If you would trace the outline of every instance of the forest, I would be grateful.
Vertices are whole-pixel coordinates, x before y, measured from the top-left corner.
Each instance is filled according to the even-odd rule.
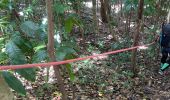
[[[0,100],[170,100],[170,80],[169,60],[162,61],[163,57],[167,58],[170,53],[167,49],[166,56],[162,42],[166,34],[170,33],[170,8],[170,4],[169,0],[0,0]],[[167,63],[166,70],[162,69]],[[170,40],[169,38],[166,42]]]

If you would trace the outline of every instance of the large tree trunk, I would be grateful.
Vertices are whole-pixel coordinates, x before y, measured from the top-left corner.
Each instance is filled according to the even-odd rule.
[[[53,14],[52,10],[53,0],[46,0],[47,13],[48,17],[48,50],[50,61],[56,61],[55,56],[54,41],[54,27]],[[67,94],[64,86],[64,82],[60,73],[60,69],[59,66],[54,66],[55,75],[57,79],[60,91],[61,91],[62,95],[62,100],[67,100]]]
[[[144,0],[139,0],[138,14],[137,25],[136,34],[134,36],[134,41],[133,46],[134,46],[138,45],[140,33],[142,24],[141,22],[142,22],[143,8],[144,4]],[[132,59],[131,57],[133,71],[134,75],[134,77],[137,76],[137,72],[136,61],[137,57],[136,59],[137,51],[137,49],[134,49],[132,52]]]

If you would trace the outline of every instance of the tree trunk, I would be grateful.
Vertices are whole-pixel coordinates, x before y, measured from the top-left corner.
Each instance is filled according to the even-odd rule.
[[[106,16],[107,16],[108,25],[109,29],[109,33],[113,35],[113,40],[116,41],[116,39],[115,35],[112,31],[112,27],[111,23],[112,19],[111,12],[112,14],[111,9],[111,0],[105,0],[105,7],[107,7],[107,11],[105,12],[107,12]]]
[[[111,9],[111,0],[105,0],[105,4],[107,8],[107,15],[109,18],[110,21],[112,19],[111,12],[112,14]]]
[[[46,0],[47,13],[48,17],[47,15],[48,19],[48,43],[47,47],[48,45],[48,50],[50,61],[56,61],[55,56],[54,41],[54,26],[53,11],[52,13],[53,9],[52,11],[53,0]],[[55,75],[57,79],[59,87],[60,90],[62,94],[62,98],[63,100],[67,100],[67,94],[64,86],[64,82],[60,73],[60,71],[59,66],[54,66]]]
[[[134,36],[134,41],[133,46],[134,46],[138,45],[140,32],[141,31],[141,27],[142,23],[141,25],[143,12],[144,0],[139,0],[139,4],[138,2],[139,5],[138,10],[138,14],[137,25],[136,34]],[[132,52],[132,58],[131,59],[132,65],[134,76],[135,78],[137,76],[137,72],[136,61],[137,57],[136,59],[137,51],[137,49],[134,49]]]
[[[122,12],[123,8],[123,2],[124,1],[120,0],[120,7],[121,5],[120,9],[121,13],[120,11],[121,15],[120,13],[121,17],[123,17],[123,10]]]
[[[96,0],[92,0],[93,6],[93,20],[94,28],[94,32],[97,33],[99,32],[98,26],[98,22],[96,12]]]
[[[101,8],[100,11],[101,17],[103,22],[106,23],[108,22],[107,15],[107,11],[106,7],[105,2],[104,0],[100,0],[101,4]]]

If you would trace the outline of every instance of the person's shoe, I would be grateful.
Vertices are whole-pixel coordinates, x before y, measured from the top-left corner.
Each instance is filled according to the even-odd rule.
[[[169,65],[168,63],[164,63],[162,67],[161,66],[161,70],[165,70]]]
[[[161,70],[160,69],[158,73],[161,75],[164,75],[164,72]]]

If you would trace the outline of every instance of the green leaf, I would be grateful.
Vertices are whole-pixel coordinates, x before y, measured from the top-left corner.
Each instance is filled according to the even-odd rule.
[[[72,48],[65,46],[63,46],[59,48],[58,51],[62,51],[66,53],[67,54],[72,54],[77,52]]]
[[[7,8],[9,4],[9,0],[1,0],[0,3],[0,10],[3,9]]]
[[[13,37],[11,37],[13,42],[23,51],[21,52],[28,53],[33,53],[33,48],[32,44],[29,40],[22,37],[21,37],[19,32],[15,32],[12,36]]]
[[[45,50],[40,50],[36,52],[33,57],[33,62],[36,63],[46,60],[47,60],[48,56],[47,51]]]
[[[66,53],[61,51],[57,51],[56,53],[56,57],[57,61],[61,61],[65,59]]]
[[[71,81],[74,82],[75,78],[75,73],[74,75],[73,68],[72,69],[71,64],[66,64],[66,67],[68,71],[69,75]]]
[[[35,68],[29,68],[25,69],[20,69],[16,70],[16,72],[29,81],[30,81],[34,82],[36,78],[36,72]]]
[[[56,59],[60,61],[65,59],[68,54],[72,54],[77,52],[72,48],[64,46],[63,47],[59,47],[56,52]]]
[[[7,53],[9,57],[10,63],[14,65],[19,64],[25,64],[27,62],[26,59],[25,55],[22,53],[21,49],[19,49],[15,43],[13,41],[9,41],[6,45],[6,53]]]
[[[67,54],[65,58],[66,60],[71,59],[73,59],[77,57],[76,55],[72,54]]]
[[[20,80],[17,79],[12,73],[5,71],[3,72],[2,73],[2,74],[5,80],[9,86],[10,87],[14,90],[20,94],[25,95],[26,95],[26,91],[23,85]]]
[[[27,63],[25,55],[20,51],[22,50],[18,48],[17,45],[15,45],[13,41],[9,41],[6,45],[6,51],[9,57],[10,61],[11,64],[15,65],[19,64],[23,64]],[[31,68],[29,69],[23,69],[17,70],[15,71],[21,75],[21,76],[30,81],[35,81],[35,70]]]
[[[0,48],[1,50],[4,46],[4,42],[5,38],[1,37],[3,38],[0,38]]]
[[[72,17],[68,18],[65,20],[65,29],[67,33],[70,33],[73,27],[74,23],[74,21]]]
[[[36,38],[42,41],[44,41],[48,38],[47,37],[46,31],[45,33],[42,28],[38,28],[40,29],[36,30],[35,35]]]
[[[60,4],[62,3],[58,2],[54,4],[54,11],[59,14],[64,14],[64,12],[70,8],[68,5]]]
[[[80,49],[78,45],[77,45],[75,41],[69,41],[71,40],[67,41],[64,41],[62,42],[63,46],[70,47],[68,48],[73,48],[74,50],[79,51]]]
[[[7,54],[5,52],[1,52],[0,55],[0,64],[1,64],[5,63],[8,58]]]
[[[73,14],[69,14],[65,21],[65,25],[64,26],[67,33],[70,33],[74,25],[79,26],[81,28],[83,28],[83,24],[80,18],[77,16]]]
[[[26,22],[22,23],[20,27],[22,31],[28,35],[30,37],[35,37],[35,32],[39,29],[39,25],[31,21],[24,21]]]
[[[42,44],[38,44],[35,48],[34,46],[34,51],[37,52],[40,50],[45,48],[47,46],[45,44],[41,43]]]

